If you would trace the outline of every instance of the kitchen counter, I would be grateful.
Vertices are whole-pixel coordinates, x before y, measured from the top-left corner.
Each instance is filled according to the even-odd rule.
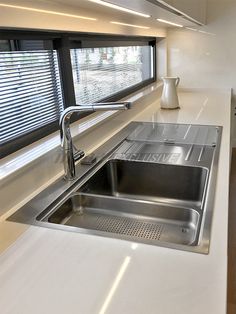
[[[0,247],[2,251],[0,258],[0,305],[2,314],[55,314],[75,313],[88,314],[118,314],[122,313],[129,314],[196,314],[221,314],[226,313],[227,255],[228,186],[229,182],[230,156],[230,116],[231,108],[230,104],[231,96],[230,90],[182,90],[179,96],[181,109],[168,111],[160,109],[158,99],[138,112],[133,120],[142,121],[221,125],[223,129],[220,154],[211,237],[210,253],[205,255],[107,238],[96,236],[23,225],[4,221],[0,225]],[[107,131],[112,123],[112,119],[106,124]]]

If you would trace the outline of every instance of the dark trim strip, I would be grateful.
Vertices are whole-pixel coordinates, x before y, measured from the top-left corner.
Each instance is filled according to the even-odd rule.
[[[71,63],[70,50],[70,43],[68,37],[64,37],[59,41],[58,46],[58,52],[59,70],[61,78],[62,90],[65,109],[67,107],[76,105],[74,86],[73,79],[72,67]]]

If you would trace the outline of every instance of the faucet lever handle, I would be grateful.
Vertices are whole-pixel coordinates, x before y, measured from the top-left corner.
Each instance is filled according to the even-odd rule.
[[[74,147],[76,146],[73,146],[73,150],[74,160],[76,161],[84,157],[85,155],[84,151],[80,150],[78,150]]]

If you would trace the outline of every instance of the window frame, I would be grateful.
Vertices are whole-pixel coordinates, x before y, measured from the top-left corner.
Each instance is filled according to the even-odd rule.
[[[58,55],[59,70],[61,82],[62,95],[65,109],[70,106],[76,105],[72,68],[71,62],[70,49],[79,48],[92,48],[109,47],[130,46],[134,45],[138,46],[143,45],[148,45],[153,47],[153,78],[148,79],[114,94],[113,95],[100,100],[101,101],[117,101],[127,96],[156,81],[156,42],[157,38],[151,37],[127,36],[99,34],[92,34],[73,32],[53,32],[49,31],[23,30],[14,29],[10,30],[0,30],[0,40],[10,40],[10,51],[20,51],[20,45],[17,43],[21,40],[44,40],[44,50],[51,49],[56,50]],[[1,145],[0,159],[2,158],[58,130],[59,130],[59,119],[54,122],[50,123],[31,132],[9,141]],[[85,113],[78,115],[73,115],[70,122],[74,122],[92,113]]]

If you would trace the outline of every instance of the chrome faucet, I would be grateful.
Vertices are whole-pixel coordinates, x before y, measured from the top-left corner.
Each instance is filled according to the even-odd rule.
[[[65,174],[65,179],[69,180],[73,180],[76,178],[75,165],[75,161],[81,159],[86,154],[81,150],[76,150],[73,145],[70,129],[70,119],[71,115],[75,112],[93,112],[101,110],[101,111],[112,110],[123,110],[130,109],[132,103],[128,102],[111,102],[107,103],[98,103],[90,105],[72,106],[64,110],[60,118],[60,128],[61,144],[63,151],[63,158]]]

